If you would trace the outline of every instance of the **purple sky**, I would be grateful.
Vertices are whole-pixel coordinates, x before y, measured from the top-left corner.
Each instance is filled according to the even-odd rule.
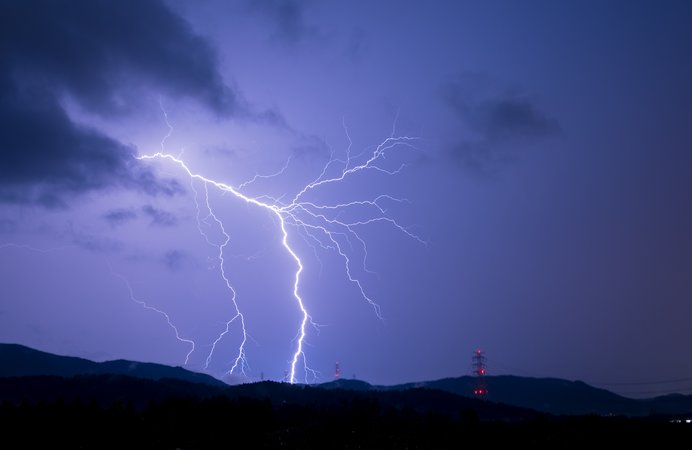
[[[377,202],[383,214],[369,204],[319,212],[343,224],[387,217],[369,224],[330,228],[367,296],[381,306],[382,321],[348,276],[344,260],[324,232],[301,224],[294,215],[284,215],[289,244],[303,263],[299,293],[318,328],[306,327],[305,357],[322,381],[331,379],[337,359],[345,376],[386,384],[468,374],[472,349],[487,351],[490,373],[576,378],[632,395],[679,390],[692,393],[692,326],[692,57],[692,8],[688,2],[329,2],[295,0],[164,2],[9,0],[0,5],[0,307],[0,340],[98,360],[124,358],[182,365],[191,346],[178,340],[162,315],[131,300],[127,282],[135,298],[167,313],[181,336],[197,343],[186,367],[202,371],[213,344],[236,313],[217,258],[225,234],[206,209],[203,181],[193,182],[173,161],[135,159],[163,149],[203,176],[236,187],[258,175],[284,172],[241,188],[241,194],[281,208],[319,175],[331,158],[346,160],[350,137],[351,167],[365,163],[377,146],[391,136],[417,137],[412,146],[396,146],[376,161],[380,169],[399,172],[392,176],[375,169],[358,171],[309,192],[298,200],[328,206],[392,195]],[[302,315],[292,292],[297,263],[283,245],[280,216],[208,185],[209,203],[230,238],[223,261],[247,330],[245,377],[281,379],[295,354]],[[236,319],[214,349],[207,371],[219,377],[231,369],[243,339],[240,321]],[[322,178],[337,178],[346,166],[334,161]],[[685,383],[654,383],[688,377]],[[306,379],[300,361],[297,381]],[[231,379],[244,379],[237,367]]]

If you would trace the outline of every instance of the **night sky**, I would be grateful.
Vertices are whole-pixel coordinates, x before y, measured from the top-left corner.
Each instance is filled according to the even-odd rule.
[[[182,366],[195,341],[186,367],[233,381],[283,378],[296,350],[302,315],[292,291],[298,264],[283,245],[280,215],[189,176],[174,160],[136,158],[161,151],[181,159],[194,173],[238,189],[243,195],[275,207],[287,206],[310,181],[343,178],[307,191],[293,211],[310,222],[285,214],[287,241],[303,264],[298,291],[316,326],[307,325],[304,345],[307,373],[300,358],[296,381],[329,381],[339,360],[343,377],[387,384],[469,374],[472,350],[486,350],[489,373],[579,379],[623,393],[692,392],[692,62],[692,3],[684,1],[475,2],[457,1],[144,1],[2,0],[0,10],[0,340],[97,360],[124,358]],[[224,272],[232,287],[247,330],[246,361],[230,373],[243,338],[240,319],[227,324],[236,314]],[[366,162],[386,142],[394,143],[370,168],[342,173]],[[317,209],[322,219],[300,209],[378,200],[333,209]],[[179,341],[164,316],[152,308],[166,312],[184,341]],[[332,226],[333,235],[309,226],[318,222]]]

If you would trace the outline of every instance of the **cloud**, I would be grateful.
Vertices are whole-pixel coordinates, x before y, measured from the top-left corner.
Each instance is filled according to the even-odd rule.
[[[120,251],[124,248],[123,242],[111,238],[93,235],[88,233],[72,230],[72,242],[79,247],[88,251],[98,253],[112,253]]]
[[[112,226],[118,226],[137,218],[137,214],[134,210],[130,209],[121,208],[119,209],[114,209],[107,212],[102,218]]]
[[[173,214],[167,211],[156,208],[151,205],[144,205],[141,209],[143,213],[149,217],[152,225],[155,225],[163,227],[167,227],[174,226],[178,223],[177,217]]]
[[[168,269],[173,271],[177,271],[184,267],[189,258],[186,253],[180,250],[174,249],[168,251],[164,253],[163,258],[163,263]]]
[[[527,143],[534,143],[539,140],[560,135],[562,131],[559,122],[541,111],[525,93],[499,88],[496,83],[487,76],[476,74],[464,74],[443,87],[441,91],[443,100],[454,112],[460,123],[460,129],[467,131],[453,146],[451,156],[466,167],[479,169],[492,163],[511,161],[517,159],[516,149],[522,147]]]
[[[296,160],[305,159],[316,159],[314,158],[322,159],[330,156],[330,148],[326,141],[318,136],[310,135],[300,135],[298,142],[291,146],[291,153]]]
[[[219,72],[215,53],[209,43],[194,33],[188,24],[159,0],[145,0],[134,2],[75,0],[8,0],[0,3],[0,120],[3,128],[0,138],[0,201],[39,203],[48,206],[65,206],[72,196],[93,190],[117,187],[142,190],[150,194],[172,195],[183,190],[175,181],[157,179],[148,168],[132,157],[136,150],[95,129],[74,122],[64,108],[65,100],[78,104],[88,113],[111,117],[133,112],[145,89],[154,88],[156,92],[198,101],[221,117],[240,117],[281,125],[282,117],[273,111],[254,114],[237,91],[224,82]]]
[[[297,0],[249,0],[247,3],[247,9],[251,12],[255,13],[265,18],[272,26],[274,30],[272,38],[287,43],[294,44],[306,39],[315,37],[319,35],[318,27],[309,25],[305,21],[305,1]]]
[[[175,215],[167,211],[155,207],[148,204],[141,207],[141,211],[150,221],[150,225],[165,227],[169,227],[177,225],[178,219]],[[109,211],[101,217],[113,227],[122,225],[127,222],[137,219],[139,216],[138,212],[134,209],[130,208],[117,208]]]
[[[515,97],[507,97],[486,100],[479,105],[474,118],[477,126],[492,141],[506,141],[519,138],[538,138],[555,135],[560,132],[560,127],[557,121],[548,117],[537,109],[527,98]]]
[[[11,202],[37,202],[49,206],[64,205],[67,197],[91,190],[115,186],[139,189],[151,194],[175,194],[183,189],[174,181],[156,179],[152,172],[132,157],[134,149],[124,145],[95,130],[73,123],[62,108],[54,94],[38,88],[18,92],[0,79],[0,121],[3,125],[3,131],[0,135],[0,201]]]
[[[8,0],[0,8],[0,18],[4,65],[15,73],[20,72],[22,77],[31,77],[34,82],[69,91],[93,111],[110,112],[119,110],[118,100],[123,88],[152,83],[159,89],[171,94],[198,99],[220,114],[230,114],[242,110],[243,104],[236,92],[224,83],[217,67],[216,55],[208,43],[193,32],[189,24],[158,0],[144,0],[131,4],[127,2],[79,0],[38,0],[28,3],[22,0]]]

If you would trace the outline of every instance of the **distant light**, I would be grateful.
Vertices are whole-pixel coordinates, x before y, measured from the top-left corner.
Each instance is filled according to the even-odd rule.
[[[692,419],[686,419],[685,422],[688,423],[692,423]]]

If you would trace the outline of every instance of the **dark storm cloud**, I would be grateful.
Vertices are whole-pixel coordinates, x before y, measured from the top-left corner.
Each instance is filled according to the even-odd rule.
[[[74,244],[81,248],[92,252],[101,253],[111,253],[120,251],[124,246],[122,242],[114,239],[90,234],[80,231],[73,230],[72,233],[71,239]]]
[[[92,110],[105,113],[120,109],[119,101],[126,83],[130,89],[153,82],[159,90],[198,99],[220,114],[241,113],[244,106],[236,93],[224,83],[218,71],[215,53],[208,43],[193,32],[188,24],[158,0],[147,0],[132,2],[76,0],[39,0],[28,2],[21,0],[9,0],[0,5],[0,18],[3,55],[5,70],[10,70],[13,77],[30,77],[35,84],[66,90]]]
[[[62,206],[69,195],[111,186],[119,186],[143,190],[151,194],[163,193],[170,195],[182,189],[173,181],[156,180],[153,174],[132,157],[134,149],[124,145],[95,130],[73,123],[62,108],[55,94],[42,87],[35,86],[18,88],[0,80],[0,121],[3,125],[3,131],[0,135],[0,201],[13,202],[37,202],[49,206]]]
[[[133,220],[137,218],[137,213],[131,209],[127,209],[122,208],[118,209],[114,209],[107,212],[102,218],[112,226],[118,226]]]
[[[63,205],[70,195],[114,186],[140,189],[152,194],[173,194],[181,190],[175,182],[159,180],[133,157],[134,149],[113,139],[94,129],[75,123],[64,109],[65,100],[74,101],[89,112],[109,117],[131,111],[145,88],[155,88],[156,92],[196,99],[221,116],[239,116],[271,123],[282,123],[281,115],[271,111],[253,115],[238,94],[223,81],[218,71],[215,53],[208,43],[194,33],[188,24],[158,0],[131,2],[75,0],[8,0],[0,4],[0,119],[4,131],[0,135],[0,202],[37,202],[48,206]]]
[[[253,121],[258,123],[275,127],[280,129],[291,130],[291,127],[286,120],[279,110],[271,108],[261,111],[248,113],[244,118],[253,120]]]
[[[556,120],[550,118],[535,108],[528,99],[517,97],[507,97],[486,100],[480,104],[472,117],[475,127],[480,130],[492,141],[505,141],[520,138],[537,138],[554,135],[560,132],[560,127]]]
[[[176,216],[169,212],[161,209],[156,208],[151,205],[146,205],[141,208],[143,213],[149,217],[151,221],[151,225],[155,225],[165,227],[175,226],[179,222]]]
[[[557,120],[550,117],[537,108],[528,96],[522,93],[505,89],[498,89],[487,76],[473,74],[465,74],[442,88],[442,95],[445,102],[456,114],[462,125],[468,132],[464,138],[453,146],[452,155],[456,160],[467,167],[481,168],[489,163],[511,161],[518,157],[513,151],[519,145],[533,142],[537,140],[561,134],[561,128]]]
[[[307,38],[311,38],[319,35],[317,27],[306,24],[304,16],[305,14],[305,1],[297,0],[251,0],[247,2],[248,10],[264,17],[270,22],[274,30],[273,37],[281,41],[291,43],[296,43]]]
[[[291,152],[294,158],[298,160],[301,159],[321,159],[330,155],[330,146],[320,137],[312,135],[301,135],[298,142],[291,147]]]
[[[166,267],[170,270],[175,271],[182,269],[185,265],[189,257],[181,250],[174,249],[168,251],[164,253],[163,258],[163,262]]]

